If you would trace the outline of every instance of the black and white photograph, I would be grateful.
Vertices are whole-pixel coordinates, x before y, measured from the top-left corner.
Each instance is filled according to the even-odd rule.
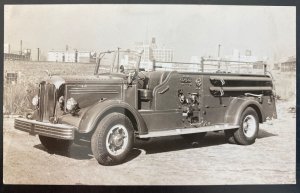
[[[296,6],[198,5],[142,4],[52,4],[10,5],[6,4],[4,8],[3,91],[3,184],[72,185],[225,185],[296,184]]]

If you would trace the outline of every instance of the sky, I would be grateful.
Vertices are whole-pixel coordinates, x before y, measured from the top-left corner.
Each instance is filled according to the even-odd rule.
[[[217,56],[219,43],[221,56],[230,55],[234,49],[239,49],[242,55],[249,48],[257,58],[267,57],[271,60],[277,60],[281,58],[296,55],[296,7],[268,6],[235,6],[203,5],[5,5],[4,12],[4,42],[10,44],[12,51],[18,51],[22,40],[24,48],[32,49],[33,54],[39,47],[45,55],[49,50],[65,50],[67,44],[70,49],[76,49],[80,51],[100,51],[118,48],[132,48],[135,42],[148,42],[154,36],[158,45],[174,49],[174,61],[189,61],[192,56]]]

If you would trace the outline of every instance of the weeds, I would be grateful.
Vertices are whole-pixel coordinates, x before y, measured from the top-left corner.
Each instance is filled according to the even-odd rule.
[[[53,75],[92,75],[94,68],[94,64],[84,64],[45,62],[18,61],[4,61],[4,78],[6,75],[6,73],[17,73],[18,75],[17,82],[13,83],[10,83],[4,80],[3,95],[3,114],[10,114],[23,115],[33,109],[33,105],[31,103],[32,99],[38,92],[38,88],[39,82],[48,78],[46,71],[50,72]]]

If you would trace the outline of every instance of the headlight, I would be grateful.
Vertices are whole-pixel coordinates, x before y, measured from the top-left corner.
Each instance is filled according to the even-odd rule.
[[[65,97],[61,96],[58,101],[61,111],[62,110],[64,109],[64,98]]]
[[[76,107],[78,103],[77,102],[74,98],[69,98],[71,99],[68,99],[66,104],[66,108],[68,111],[72,111],[75,110]]]
[[[61,104],[63,104],[64,100],[64,97],[62,96],[60,97],[58,102]]]
[[[35,95],[32,100],[32,104],[35,106],[37,106],[39,101],[38,95]]]

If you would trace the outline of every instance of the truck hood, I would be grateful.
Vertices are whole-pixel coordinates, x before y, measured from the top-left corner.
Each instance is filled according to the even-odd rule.
[[[122,74],[110,74],[108,75],[102,75],[82,76],[75,75],[65,76],[54,76],[48,77],[50,78],[46,80],[46,83],[50,84],[54,84],[57,90],[62,84],[75,83],[79,83],[83,84],[88,83],[125,83],[126,81],[126,76]]]

